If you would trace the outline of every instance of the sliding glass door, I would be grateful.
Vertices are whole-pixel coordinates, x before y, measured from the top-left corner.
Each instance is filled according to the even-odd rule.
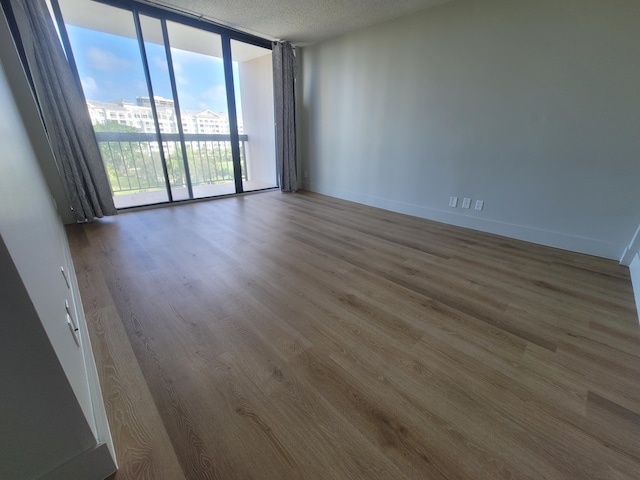
[[[192,180],[194,197],[199,198],[236,192],[235,183],[236,174],[243,176],[243,171],[235,172],[231,144],[231,126],[221,39],[220,35],[172,22],[167,22],[167,27],[171,56],[176,74],[176,89],[180,102],[182,117],[181,124],[184,134],[186,152]],[[245,158],[241,158],[242,165]]]
[[[271,50],[261,47],[237,41],[231,39],[231,52],[234,68],[234,86],[236,110],[238,118],[238,127],[240,132],[241,150],[245,159],[245,174],[242,181],[244,191],[260,190],[272,186],[276,175],[273,90],[273,74]]]
[[[80,9],[78,0],[59,0],[70,45],[87,101],[87,105],[118,208],[225,195],[276,187],[276,176],[271,51],[267,41],[244,41],[219,27],[201,28],[183,23],[182,18],[151,7],[129,10],[94,2],[84,2]]]
[[[117,208],[147,203],[159,203],[169,201],[163,158],[153,116],[149,108],[140,107],[140,100],[148,96],[143,63],[141,57],[133,18],[130,12],[97,4],[96,8],[98,16],[108,14],[111,22],[118,27],[110,32],[91,29],[69,24],[66,28],[71,43],[91,119],[111,185]]]

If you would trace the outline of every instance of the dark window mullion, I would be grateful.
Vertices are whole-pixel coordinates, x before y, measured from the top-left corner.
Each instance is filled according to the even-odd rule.
[[[161,23],[165,50],[168,66],[170,80],[173,97],[178,131],[180,137],[180,141],[186,180],[190,200],[194,198],[190,173],[184,135],[179,101],[175,77],[171,51],[166,20],[161,18]]]
[[[59,32],[61,41],[69,64],[71,69],[71,72],[80,90],[84,94],[80,77],[78,72],[74,54],[72,50],[71,45],[58,1],[59,0],[51,0],[51,5]]]
[[[225,34],[234,39],[242,42],[271,50],[272,46],[271,41],[237,30],[233,29],[187,12],[182,11],[178,8],[161,5],[153,5],[149,3],[141,3],[137,0],[93,0],[95,1],[118,8],[129,10],[135,9],[142,14],[159,19],[165,19],[189,26],[221,35]]]
[[[166,160],[163,147],[162,136],[160,130],[159,119],[156,106],[146,52],[138,10],[133,10],[134,22],[145,76],[150,102],[157,140],[159,148],[159,152],[169,201],[172,202],[173,198]]]
[[[222,44],[223,60],[228,108],[228,115],[230,131],[230,137],[236,193],[243,193],[242,174],[242,168],[240,158],[239,138],[237,122],[237,118],[233,72],[230,38],[226,33],[221,36]]]

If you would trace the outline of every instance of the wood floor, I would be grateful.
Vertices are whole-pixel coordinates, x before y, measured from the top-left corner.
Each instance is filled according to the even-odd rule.
[[[124,214],[94,224],[70,227],[68,231],[120,467],[116,480],[289,479],[640,479],[640,335],[628,271],[613,261],[575,254],[396,214],[309,193],[290,194],[268,193]]]

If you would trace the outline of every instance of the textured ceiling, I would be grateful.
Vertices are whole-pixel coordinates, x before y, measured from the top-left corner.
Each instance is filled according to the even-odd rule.
[[[201,15],[207,19],[273,40],[276,39],[287,40],[297,45],[307,45],[387,20],[416,12],[431,6],[443,3],[448,0],[259,0],[155,0],[145,2],[175,8],[189,13]]]

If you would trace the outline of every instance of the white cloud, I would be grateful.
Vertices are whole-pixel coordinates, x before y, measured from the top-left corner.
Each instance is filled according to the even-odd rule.
[[[190,83],[189,78],[183,75],[177,75],[176,73],[175,77],[177,86],[185,87],[189,86]]]
[[[87,52],[87,58],[92,68],[100,71],[111,72],[119,72],[128,69],[133,65],[129,60],[117,56],[111,52],[95,47],[90,47]]]
[[[194,96],[187,91],[182,91],[180,92],[179,93],[179,97],[180,105],[181,109],[193,109],[196,99]]]
[[[201,93],[201,98],[209,104],[214,104],[216,105],[220,103],[226,104],[226,89],[224,85],[215,85]]]
[[[163,56],[156,55],[153,59],[154,64],[162,71],[164,72],[168,72],[168,65],[166,59],[166,57],[161,57]]]
[[[81,79],[81,82],[85,96],[89,100],[98,96],[99,90],[96,80],[92,77],[86,77]]]
[[[174,65],[174,73],[177,85],[181,87],[186,87],[190,85],[189,79],[184,73],[184,69],[182,63],[174,61],[173,63]]]

